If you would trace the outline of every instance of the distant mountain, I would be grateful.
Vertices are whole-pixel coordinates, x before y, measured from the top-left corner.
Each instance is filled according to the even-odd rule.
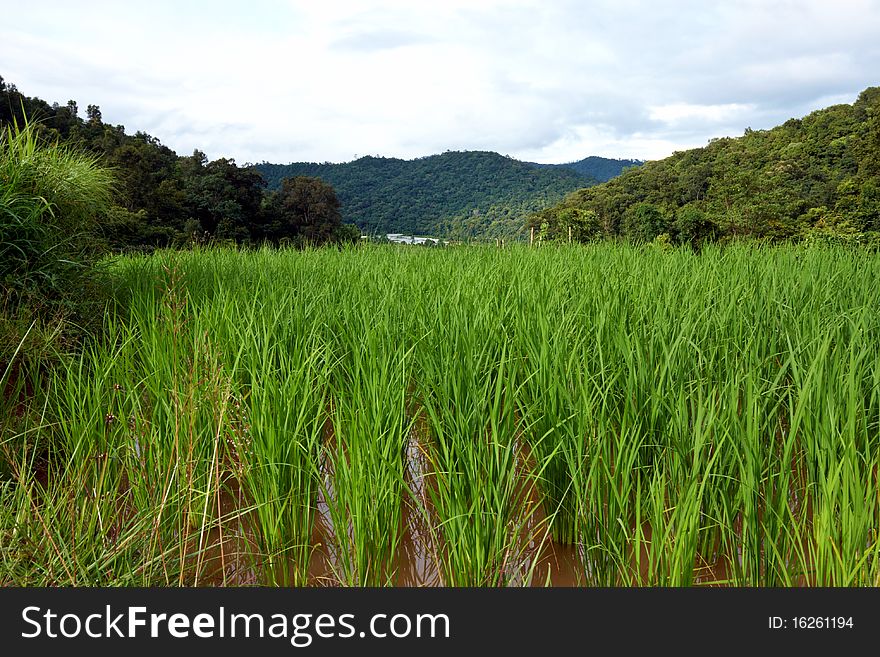
[[[513,236],[522,234],[525,218],[530,214],[559,202],[571,191],[595,184],[638,162],[630,160],[611,160],[594,157],[564,165],[541,165],[521,161],[492,152],[478,151],[448,151],[442,154],[409,160],[368,156],[343,164],[301,162],[284,165],[265,163],[254,165],[267,181],[270,189],[278,188],[283,178],[297,176],[318,177],[333,185],[342,204],[343,221],[356,224],[367,234],[398,233],[447,236],[455,238]]]
[[[583,176],[594,179],[599,182],[606,182],[620,175],[626,169],[640,166],[646,162],[642,160],[624,159],[612,159],[595,156],[590,156],[579,161],[561,164],[535,164],[535,166],[565,168],[573,170]]]

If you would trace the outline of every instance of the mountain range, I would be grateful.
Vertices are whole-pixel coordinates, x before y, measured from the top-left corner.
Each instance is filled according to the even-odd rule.
[[[253,166],[264,176],[270,189],[277,189],[284,178],[298,176],[318,177],[334,187],[342,206],[343,221],[356,224],[366,234],[402,233],[467,238],[511,237],[522,233],[525,218],[530,214],[559,202],[570,192],[614,178],[627,168],[644,164],[638,160],[620,160],[592,156],[576,162],[561,164],[540,164],[520,161],[494,152],[482,151],[448,151],[444,153],[409,160],[369,156],[341,164],[300,162],[283,165],[264,162]]]

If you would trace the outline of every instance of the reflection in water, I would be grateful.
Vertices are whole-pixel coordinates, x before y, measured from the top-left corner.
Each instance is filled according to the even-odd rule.
[[[597,578],[585,545],[564,545],[551,540],[547,520],[534,479],[529,475],[531,464],[527,448],[520,445],[518,463],[520,474],[520,524],[518,545],[511,549],[511,559],[505,566],[507,586],[587,586]],[[444,585],[438,547],[435,543],[440,533],[431,525],[435,517],[431,504],[429,490],[432,484],[426,453],[418,432],[414,428],[406,453],[406,482],[409,490],[401,504],[401,522],[404,529],[392,566],[392,585],[402,587],[434,587]],[[253,514],[241,492],[237,489],[223,493],[220,500],[221,512],[228,522],[223,523],[223,531],[213,528],[204,539],[205,548],[197,566],[198,584],[220,586],[250,586],[260,584],[258,560],[254,559],[256,548],[249,527]],[[323,489],[318,495],[311,542],[313,549],[309,566],[308,581],[310,586],[323,587],[340,586],[339,567],[339,546],[325,495],[333,497],[333,474],[328,462],[322,467]],[[698,585],[729,585],[734,575],[735,563],[722,554],[714,553],[705,558],[697,557],[694,583]],[[646,523],[641,530],[637,550],[629,550],[634,584],[651,580],[648,570],[652,528]],[[805,578],[799,578],[798,585],[808,584]]]

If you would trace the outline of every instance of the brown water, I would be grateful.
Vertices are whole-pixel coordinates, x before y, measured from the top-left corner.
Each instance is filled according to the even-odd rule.
[[[407,447],[406,458],[406,479],[415,496],[421,501],[418,505],[406,495],[401,506],[401,525],[403,529],[400,543],[390,568],[394,585],[408,587],[441,586],[442,582],[439,565],[430,530],[420,509],[428,508],[427,479],[424,454],[418,438],[418,430],[413,430]],[[339,579],[336,573],[339,569],[339,548],[324,490],[318,495],[313,541],[314,551],[310,560],[309,576],[310,584],[316,586],[339,586]],[[333,496],[332,470],[328,462],[325,466],[324,488],[327,496]]]
[[[406,495],[401,507],[403,534],[391,567],[393,585],[403,587],[431,587],[444,585],[439,552],[434,542],[440,540],[438,531],[432,531],[429,524],[434,516],[428,491],[432,481],[427,462],[426,451],[422,443],[424,435],[423,427],[418,426],[411,434],[406,453],[406,478],[416,500]],[[526,449],[520,448],[519,466],[522,471],[522,512],[527,519],[522,522],[522,544],[512,551],[520,557],[506,566],[506,574],[510,585],[555,586],[577,586],[582,579],[581,557],[577,548],[554,543],[541,528],[545,524],[536,492],[525,472],[529,460]],[[324,491],[318,497],[313,544],[315,548],[310,562],[309,579],[312,586],[338,586],[339,549]],[[332,475],[327,466],[324,485],[328,495],[333,496]]]
[[[587,586],[592,567],[584,545],[564,545],[553,541],[550,537],[539,491],[528,473],[532,467],[528,447],[518,446],[521,489],[519,504],[522,522],[519,543],[511,552],[518,556],[505,566],[506,579],[509,586]],[[432,481],[423,445],[424,433],[417,428],[412,433],[406,454],[407,481],[416,500],[405,494],[401,507],[403,533],[391,568],[393,585],[401,587],[431,587],[444,585],[438,549],[435,543],[438,532],[429,525],[434,518],[429,491]],[[259,584],[259,579],[251,555],[256,550],[247,527],[249,520],[236,512],[244,505],[241,494],[226,492],[219,501],[221,513],[232,520],[219,529],[212,529],[203,539],[204,552],[197,569],[200,573],[197,583],[207,585],[244,586]],[[311,587],[339,586],[339,547],[323,490],[318,496],[312,538],[313,552],[309,563],[308,582]],[[694,584],[704,586],[726,586],[731,582],[737,563],[742,564],[742,546],[731,556],[715,551],[707,555],[697,555]],[[629,553],[633,585],[649,579],[649,558],[652,543],[651,528],[646,522],[640,529],[640,539],[631,543]],[[793,480],[790,504],[795,511],[803,507],[798,485]],[[333,496],[332,471],[325,465],[324,473],[326,493]],[[795,583],[799,585],[809,584],[809,577],[799,577]],[[737,518],[735,530],[739,536],[742,531],[741,518]],[[796,472],[796,479],[805,479],[804,473]],[[630,527],[630,537],[636,536],[635,527]]]

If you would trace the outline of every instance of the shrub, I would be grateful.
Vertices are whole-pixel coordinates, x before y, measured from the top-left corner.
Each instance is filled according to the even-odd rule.
[[[101,283],[92,265],[99,253],[99,240],[94,239],[97,218],[109,208],[113,190],[113,174],[92,155],[42,139],[39,124],[25,121],[23,125],[13,123],[0,130],[0,311],[8,321],[0,322],[2,331],[16,335],[0,335],[0,344],[17,344],[23,336],[17,328],[33,321],[54,323],[59,317],[76,318],[76,325],[82,327],[83,320],[100,315],[89,311],[89,306],[100,298],[95,288]],[[8,359],[5,347],[0,362]]]

